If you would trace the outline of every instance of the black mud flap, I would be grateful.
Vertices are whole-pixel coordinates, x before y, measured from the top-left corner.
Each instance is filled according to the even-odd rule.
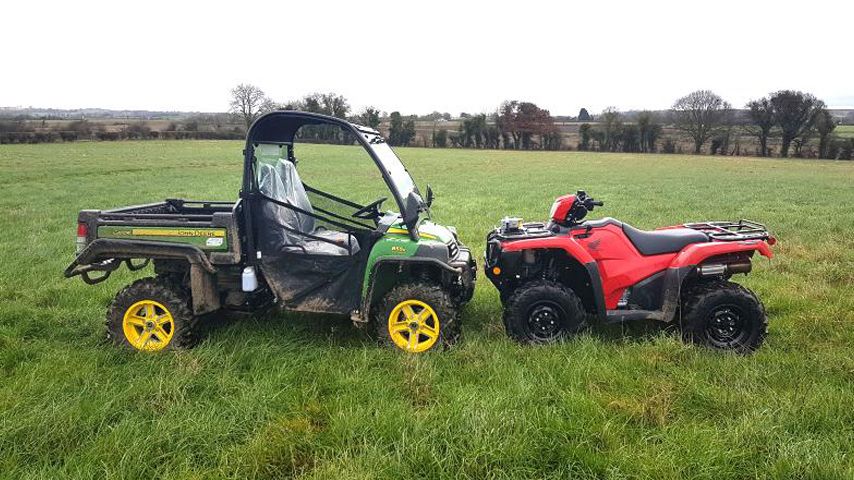
[[[266,256],[261,261],[260,267],[269,286],[279,300],[282,308],[287,310],[348,315],[354,310],[359,308],[366,256],[360,252],[356,255],[329,255],[283,252],[273,256]]]

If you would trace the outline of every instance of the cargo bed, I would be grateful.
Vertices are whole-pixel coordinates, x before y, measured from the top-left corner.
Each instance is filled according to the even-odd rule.
[[[184,256],[191,256],[208,270],[213,270],[215,265],[233,265],[241,262],[241,248],[238,227],[240,216],[241,202],[188,200],[182,199],[168,199],[157,203],[124,207],[108,210],[82,210],[78,217],[77,258],[66,271],[66,276],[82,275],[91,271],[111,272],[123,262],[133,269],[132,259],[139,258],[149,259],[174,258],[176,248]]]

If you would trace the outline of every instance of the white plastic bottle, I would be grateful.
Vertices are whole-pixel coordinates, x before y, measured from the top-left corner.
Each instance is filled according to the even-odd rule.
[[[251,292],[257,290],[258,284],[254,266],[248,266],[243,269],[242,276],[242,290],[245,292]]]

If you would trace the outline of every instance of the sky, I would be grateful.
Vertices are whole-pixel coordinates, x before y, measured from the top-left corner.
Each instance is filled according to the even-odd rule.
[[[711,89],[736,106],[779,89],[810,91],[832,107],[854,108],[854,63],[850,54],[854,21],[854,1],[620,1],[551,2],[539,1],[318,1],[162,2],[66,1],[12,1],[4,3],[0,24],[3,68],[0,72],[0,106],[208,111],[226,111],[231,87],[239,83],[252,83],[283,103],[313,92],[334,92],[345,95],[355,112],[369,105],[406,114],[439,112],[491,112],[505,99],[532,101],[556,115],[576,115],[582,106],[594,113],[612,105],[620,110],[668,108],[677,97],[699,89]]]

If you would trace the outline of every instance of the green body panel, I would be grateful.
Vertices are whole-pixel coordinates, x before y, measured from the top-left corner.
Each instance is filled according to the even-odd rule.
[[[178,243],[194,245],[205,251],[228,251],[227,230],[224,228],[165,227],[114,226],[99,226],[97,232],[98,238],[130,239]]]
[[[438,241],[444,244],[451,242],[454,238],[452,232],[446,227],[435,223],[429,220],[423,220],[419,226],[419,234],[424,241],[424,239]]]
[[[370,282],[370,277],[375,264],[379,261],[392,258],[408,258],[417,256],[418,251],[421,246],[444,246],[453,240],[453,234],[447,228],[424,219],[419,225],[419,238],[417,242],[412,240],[406,227],[402,222],[392,225],[383,237],[376,242],[371,250],[366,266],[363,282],[363,295],[367,292]]]

